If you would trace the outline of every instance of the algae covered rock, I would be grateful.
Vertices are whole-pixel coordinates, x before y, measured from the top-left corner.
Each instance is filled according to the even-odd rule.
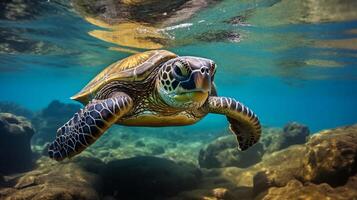
[[[73,162],[68,162],[58,163],[47,158],[43,157],[38,162],[39,167],[36,169],[25,174],[17,180],[15,185],[13,187],[9,188],[0,189],[0,198],[9,199],[46,199],[50,200],[54,199],[69,200],[95,200],[100,199],[97,191],[102,187],[100,177],[93,173],[87,171],[84,167],[93,164],[98,164],[99,160],[84,160]]]
[[[263,146],[259,143],[245,151],[239,151],[237,147],[237,143],[233,137],[234,136],[224,136],[217,139],[211,143],[205,148],[200,150],[199,157],[199,166],[206,168],[215,168],[233,166],[240,167],[244,168],[259,162],[263,154]]]
[[[291,182],[291,180],[297,179],[305,186],[301,188],[300,194],[302,197],[305,190],[313,192],[311,187],[306,188],[305,184],[324,184],[330,187],[335,187],[340,186],[341,188],[347,187],[348,182],[357,172],[357,125],[322,131],[313,135],[306,144],[293,146],[285,150],[274,153],[269,156],[264,158],[262,162],[254,167],[259,170],[254,177],[254,189],[255,193],[259,193],[271,187],[277,187],[276,192],[287,193],[292,187],[301,184],[296,182]],[[321,189],[321,185],[313,187],[318,187],[317,191]],[[273,165],[274,159],[277,165]],[[341,189],[340,194],[341,197],[343,189]],[[345,188],[346,192],[350,189]],[[319,196],[315,196],[317,199]],[[328,196],[323,196],[327,198]]]
[[[278,151],[270,153],[265,153],[260,162],[246,168],[230,167],[226,167],[203,170],[203,178],[197,189],[183,192],[180,193],[178,199],[230,199],[231,194],[240,199],[315,199],[355,199],[357,196],[357,167],[356,163],[357,157],[357,125],[323,131],[313,134],[306,143],[293,145]],[[304,127],[294,125],[285,127],[285,132],[290,132],[292,138],[297,135],[300,135],[300,143],[304,141],[302,136],[307,136],[307,132]],[[278,129],[271,132],[272,136],[280,131]],[[224,188],[216,191],[215,188]],[[229,190],[229,194],[224,192]]]
[[[253,193],[256,195],[266,190],[271,187],[281,187],[286,185],[291,179],[299,178],[303,176],[303,165],[304,157],[306,152],[306,148],[302,145],[296,145],[280,151],[272,153],[272,154],[263,158],[262,162],[252,167],[247,170],[240,173],[240,177],[237,179],[238,183],[243,183],[247,181],[243,179],[251,179],[250,185],[253,186]]]
[[[312,182],[319,183],[326,182],[334,186],[345,182],[352,175],[357,172],[357,125],[323,131],[313,136],[306,145],[307,150],[306,159],[304,162],[304,178]]]
[[[83,154],[71,160],[58,163],[42,157],[37,163],[38,167],[34,170],[9,181],[9,177],[5,176],[2,181],[0,176],[0,199],[139,199],[220,199],[230,200],[239,199],[244,200],[279,199],[355,199],[357,195],[357,125],[318,132],[308,139],[307,143],[290,146],[281,150],[265,154],[260,161],[245,168],[241,168],[236,166],[207,169],[198,169],[192,165],[172,161],[168,159],[146,156],[142,156],[126,159],[114,158],[106,163],[92,156],[99,154],[99,149],[92,149],[90,154]],[[230,141],[227,136],[219,139],[208,145],[206,149],[211,145],[211,152],[216,152],[220,159],[226,158],[230,160],[229,155],[235,155],[228,149],[236,149],[236,144],[234,139]],[[160,156],[164,156],[172,150],[161,140],[150,140],[146,138],[134,139],[130,138],[118,145],[117,150],[125,147],[146,148],[153,144],[162,145],[168,151]],[[139,141],[146,145],[134,145]],[[103,147],[111,137],[104,141]],[[229,152],[226,154],[219,154],[222,152]],[[178,146],[183,145],[177,141]],[[260,149],[265,145],[261,144]]]
[[[350,178],[346,185],[339,187],[333,188],[328,184],[324,183],[318,184],[308,183],[304,184],[297,180],[293,180],[289,181],[287,185],[283,187],[273,187],[268,190],[268,193],[257,199],[272,200],[279,200],[283,198],[291,200],[310,199],[332,199],[337,200],[356,199],[357,195],[357,177],[355,176]]]
[[[300,124],[296,122],[291,122],[284,126],[283,131],[283,136],[281,144],[281,149],[282,149],[295,144],[304,144],[307,140],[310,134],[310,130],[309,129],[306,125]]]
[[[260,162],[263,156],[264,155],[268,155],[273,152],[283,149],[295,144],[301,144],[305,143],[310,133],[309,128],[306,126],[294,122],[286,124],[283,130],[275,128],[264,128],[262,136],[261,141],[252,147],[245,151],[239,151],[237,148],[237,143],[234,137],[230,136],[224,136],[217,139],[212,142],[205,148],[200,151],[198,160],[201,167],[208,168],[214,168],[234,166],[236,167],[245,168],[253,165]]]
[[[153,157],[137,157],[129,159],[117,160],[107,163],[103,163],[100,159],[84,156],[80,156],[70,160],[59,162],[53,161],[46,157],[41,157],[37,162],[37,168],[24,174],[20,174],[9,179],[6,184],[2,184],[0,179],[0,199],[46,199],[50,200],[54,199],[73,200],[81,199],[85,200],[108,199],[153,199],[164,198],[177,194],[183,190],[192,189],[198,184],[201,174],[200,170],[191,165],[175,162],[165,159]]]
[[[194,188],[198,182],[200,177],[200,171],[196,168],[190,165],[182,164],[178,164],[169,160],[160,158],[145,156],[137,157],[109,162],[101,174],[105,182],[106,188],[105,186],[106,193],[120,199],[152,199],[174,195],[182,190]]]
[[[262,138],[261,141],[264,145],[267,153],[271,153],[288,147],[292,145],[299,144],[303,144],[307,141],[308,137],[310,134],[309,128],[307,126],[300,124],[296,122],[292,122],[287,124],[286,124],[283,129],[284,130],[271,129],[266,131],[262,134]]]
[[[30,143],[31,138],[34,134],[34,130],[30,122],[26,118],[17,116],[9,113],[0,113],[0,173],[9,173],[20,172],[30,168],[32,165],[32,153]]]

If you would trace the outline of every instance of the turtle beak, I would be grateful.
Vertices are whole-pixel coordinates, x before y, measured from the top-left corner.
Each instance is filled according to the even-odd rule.
[[[196,90],[199,90],[203,92],[207,92],[210,91],[211,85],[211,77],[207,74],[196,73],[194,76],[194,81],[196,86]]]
[[[203,67],[199,70],[194,70],[188,80],[181,82],[181,87],[187,91],[190,92],[196,91],[205,92],[209,92],[211,89],[211,77],[208,72],[208,67],[206,70],[206,67]]]

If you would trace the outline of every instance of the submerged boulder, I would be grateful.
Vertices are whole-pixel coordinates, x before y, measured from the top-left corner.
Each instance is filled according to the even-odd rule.
[[[72,159],[59,162],[54,161],[45,156],[37,160],[37,167],[33,170],[23,174],[19,174],[15,176],[9,176],[2,181],[0,176],[0,199],[45,199],[78,200],[117,199],[165,199],[170,196],[173,196],[182,191],[195,188],[201,177],[201,171],[191,165],[180,163],[176,163],[167,159],[152,157],[136,157],[128,159],[117,160],[105,163],[99,159],[80,155]]]
[[[351,126],[334,129],[323,131],[313,136],[306,145],[307,151],[304,162],[304,179],[316,183],[326,182],[333,186],[344,184],[351,175],[357,173],[357,125]]]
[[[268,133],[263,133],[261,141],[264,145],[267,153],[271,153],[279,150],[284,149],[292,145],[299,144],[303,144],[307,141],[308,137],[310,134],[309,128],[307,126],[300,124],[296,122],[292,122],[285,125],[282,131],[274,129],[275,131],[268,131]]]
[[[305,145],[297,145],[276,153],[264,158],[262,163],[253,167],[258,171],[254,177],[254,192],[259,193],[273,187],[281,188],[274,191],[281,193],[286,193],[295,185],[300,186],[295,190],[309,190],[315,187],[318,191],[323,184],[333,187],[339,187],[343,188],[347,191],[351,190],[348,184],[352,177],[356,175],[357,171],[357,125],[322,131],[313,135]],[[278,165],[272,165],[271,161],[276,160]],[[339,190],[341,196],[343,196],[343,189]],[[295,179],[302,183],[290,181]],[[312,184],[321,184],[318,186],[310,186]],[[304,185],[310,184],[309,188]],[[298,194],[303,195],[301,191]],[[327,194],[325,198],[329,197]]]
[[[294,179],[288,182],[286,186],[282,187],[273,187],[268,190],[266,194],[259,198],[258,199],[270,200],[275,199],[283,199],[281,198],[293,200],[306,199],[331,199],[338,200],[355,199],[357,196],[357,175],[349,179],[346,185],[339,187],[335,187],[337,188],[332,187],[328,184],[324,183],[318,184],[308,183],[304,184],[299,181]]]
[[[174,195],[181,191],[194,188],[198,182],[201,174],[197,168],[186,164],[178,164],[172,161],[166,159],[147,156],[143,156],[141,157],[136,157],[127,159],[111,161],[106,166],[104,170],[101,174],[105,183],[105,190],[107,195],[111,195],[119,199],[150,199],[161,198]]]
[[[0,113],[0,173],[11,173],[20,172],[29,169],[32,165],[32,154],[30,142],[31,138],[34,134],[34,130],[30,122],[26,118],[18,116],[8,113]]]
[[[253,187],[253,193],[256,195],[260,193],[265,191],[271,187],[283,187],[291,180],[302,177],[303,171],[303,163],[306,150],[305,146],[301,145],[296,145],[280,151],[271,154],[264,157],[261,163],[259,163],[248,170],[241,173],[241,177],[238,178],[239,182],[244,182],[244,179],[251,179],[250,183]]]
[[[296,122],[291,122],[284,126],[283,131],[283,136],[281,144],[281,149],[282,149],[295,144],[304,144],[307,140],[310,134],[310,130],[309,129],[306,125],[300,124]]]
[[[241,199],[254,200],[268,199],[356,199],[357,193],[357,125],[353,125],[319,132],[312,135],[305,144],[301,144],[293,145],[281,150],[270,153],[265,153],[261,161],[247,168],[227,167],[202,170],[203,174],[201,184],[194,190],[181,192],[176,199],[231,199],[228,197],[220,198],[212,191],[216,191],[216,188],[222,188],[222,196],[227,191],[235,197]]]
[[[279,150],[284,149],[292,145],[305,143],[310,133],[309,128],[306,126],[293,122],[286,125],[283,130],[275,128],[266,128],[263,130],[262,137],[259,143],[256,144],[247,150],[245,151],[239,151],[237,147],[237,142],[235,138],[231,136],[224,136],[217,139],[212,142],[205,148],[200,151],[198,160],[201,167],[208,168],[217,168],[233,166],[235,167],[244,168],[248,167],[260,162],[263,156]]]
[[[216,168],[234,166],[244,168],[250,166],[259,162],[263,154],[263,146],[259,143],[245,151],[239,151],[237,147],[237,143],[233,136],[227,135],[229,136],[224,136],[217,139],[211,143],[205,148],[200,150],[199,156],[198,158],[200,166],[206,168]]]
[[[87,159],[58,163],[43,156],[38,162],[39,167],[36,169],[25,174],[16,181],[14,186],[0,189],[0,199],[46,199],[50,200],[54,199],[69,200],[96,200],[101,198],[98,192],[102,187],[100,177],[94,173],[90,172],[89,168],[99,169],[100,160],[94,159]]]

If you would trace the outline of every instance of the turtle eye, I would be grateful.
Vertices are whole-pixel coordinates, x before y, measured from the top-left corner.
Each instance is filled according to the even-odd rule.
[[[213,76],[215,75],[216,69],[217,68],[216,64],[212,62],[210,68],[210,75]]]
[[[183,76],[182,72],[181,71],[180,66],[177,64],[175,64],[174,70],[176,74],[176,75]]]
[[[174,72],[177,76],[182,77],[187,77],[189,75],[190,71],[190,70],[187,64],[180,62],[182,61],[178,61],[174,63]]]

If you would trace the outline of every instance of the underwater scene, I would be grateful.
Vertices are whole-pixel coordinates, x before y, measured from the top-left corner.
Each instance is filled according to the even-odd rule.
[[[265,200],[321,199],[342,200],[357,199],[357,0],[194,0],[0,0],[0,199],[11,200],[124,200],[128,199],[169,200]]]

